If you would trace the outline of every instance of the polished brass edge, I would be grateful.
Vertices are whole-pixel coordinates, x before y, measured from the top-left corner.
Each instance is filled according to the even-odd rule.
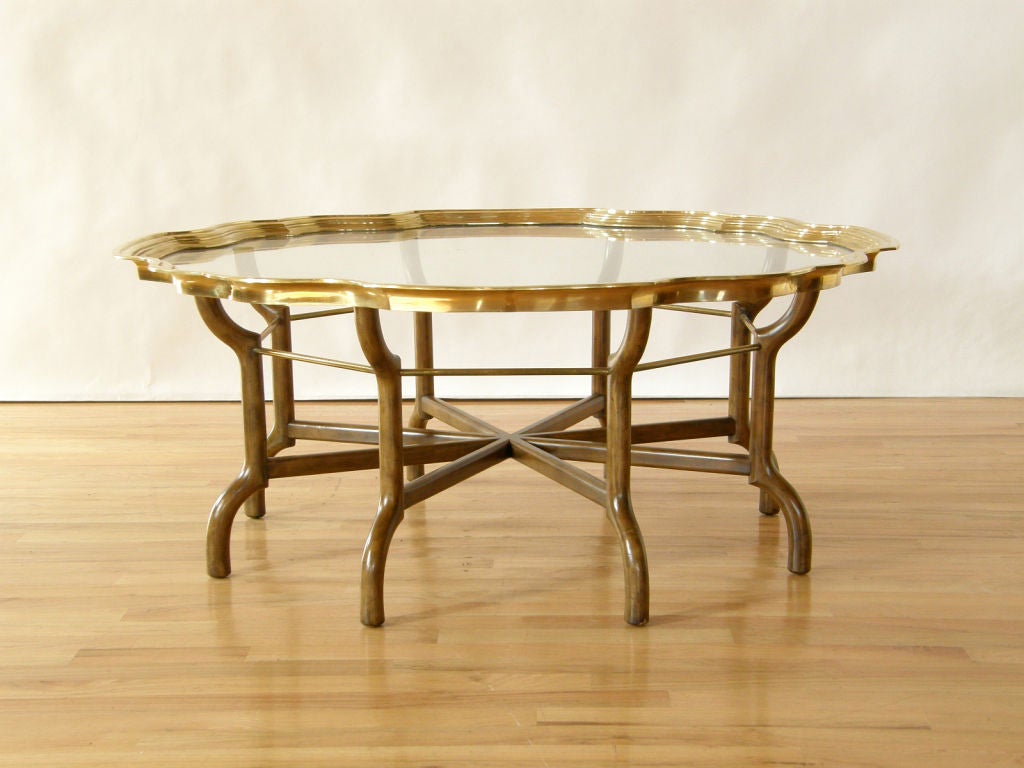
[[[267,220],[239,221],[194,230],[165,232],[133,240],[117,250],[119,257],[130,259],[160,258],[174,252],[242,244],[247,241],[282,239],[309,234],[351,232],[413,232],[443,227],[518,226],[585,226],[607,229],[673,228],[720,234],[761,234],[786,242],[831,244],[872,255],[899,247],[898,240],[868,228],[845,225],[818,225],[787,218],[757,215],[742,215],[695,211],[647,211],[567,208],[563,209],[481,209],[425,210],[391,214],[306,216]]]
[[[118,257],[134,262],[142,279],[173,283],[184,294],[265,304],[327,303],[376,309],[427,310],[435,312],[476,311],[547,311],[581,309],[629,309],[691,301],[749,301],[835,286],[843,275],[872,270],[877,253],[898,248],[896,239],[863,227],[811,224],[784,218],[691,211],[637,211],[605,209],[468,210],[429,210],[362,216],[317,216],[237,222],[197,230],[162,233],[132,241],[117,250]],[[834,245],[864,256],[863,263],[830,266],[802,274],[674,280],[658,283],[611,286],[558,286],[528,289],[420,288],[405,286],[374,286],[351,281],[282,280],[226,277],[183,271],[162,260],[177,252],[233,246],[256,240],[266,244],[298,236],[349,233],[400,233],[414,236],[440,227],[463,227],[471,237],[474,229],[489,226],[534,226],[589,227],[601,231],[659,228],[726,236],[762,235],[787,244]]]

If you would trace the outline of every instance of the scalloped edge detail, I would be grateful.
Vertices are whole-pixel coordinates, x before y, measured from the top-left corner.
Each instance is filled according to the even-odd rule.
[[[182,293],[262,304],[323,303],[418,311],[535,311],[633,308],[686,301],[751,301],[836,285],[844,274],[872,271],[877,253],[898,249],[896,239],[867,228],[843,225],[816,225],[788,218],[693,211],[646,211],[564,208],[560,209],[473,209],[425,210],[373,215],[326,215],[232,222],[200,229],[160,233],[133,240],[115,251],[118,258],[134,262],[142,280],[175,283]],[[655,283],[511,289],[452,288],[366,285],[353,281],[282,280],[225,277],[185,271],[163,260],[180,251],[225,248],[257,239],[271,241],[301,236],[353,233],[411,233],[444,227],[479,227],[483,226],[583,226],[598,229],[676,229],[741,239],[745,235],[761,235],[786,243],[837,246],[866,257],[863,263],[814,268],[798,274],[676,280]]]

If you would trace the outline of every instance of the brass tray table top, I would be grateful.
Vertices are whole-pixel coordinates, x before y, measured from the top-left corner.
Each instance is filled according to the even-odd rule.
[[[650,596],[646,552],[630,499],[630,466],[647,466],[742,475],[760,489],[762,514],[783,513],[789,535],[788,570],[806,574],[811,563],[811,533],[804,504],[779,469],[772,447],[775,366],[778,350],[807,322],[821,290],[837,286],[844,276],[873,270],[878,253],[899,247],[893,238],[861,227],[812,225],[781,218],[686,212],[580,209],[521,209],[513,210],[440,210],[364,216],[320,216],[232,223],[204,229],[158,234],[127,243],[117,255],[134,263],[142,279],[174,284],[180,293],[194,296],[203,321],[237,356],[241,369],[245,454],[243,470],[214,503],[207,528],[207,571],[218,579],[230,574],[230,532],[238,509],[255,518],[265,515],[264,491],[272,478],[379,468],[381,500],[362,554],[361,620],[370,627],[384,623],[383,573],[390,541],[407,508],[506,459],[513,458],[604,507],[619,536],[624,565],[626,622],[640,626],[648,621]],[[436,368],[433,363],[433,312],[588,312],[592,315],[590,367]],[[565,375],[589,378],[588,395],[542,420],[513,432],[493,426],[435,395],[438,376]],[[718,418],[633,425],[630,386],[634,373],[718,357],[730,357],[728,414]],[[373,427],[296,419],[292,366],[296,361],[375,375],[380,423]],[[719,316],[729,323],[729,345],[717,350],[642,362],[655,308]],[[292,350],[291,323],[352,314],[365,362],[336,360]],[[379,319],[381,310],[410,311],[415,329],[415,364],[408,368],[388,347]],[[724,437],[746,453],[687,450],[659,444],[701,437]],[[280,455],[302,438],[374,446],[312,454]],[[252,331],[229,317],[222,302],[228,299],[252,305],[266,325]],[[401,425],[401,377],[414,377],[417,392],[409,426]],[[274,423],[267,434],[262,357],[272,358]],[[755,318],[774,297],[792,296],[785,314],[759,327]],[[616,309],[627,313],[626,329],[615,352],[611,348],[610,313]],[[604,478],[581,470],[569,461],[603,463]],[[593,415],[600,427],[576,428]],[[432,418],[448,426],[443,430],[426,428]]]

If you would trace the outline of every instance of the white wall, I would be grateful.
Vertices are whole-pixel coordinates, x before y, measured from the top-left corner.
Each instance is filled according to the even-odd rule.
[[[896,0],[582,2],[563,0],[363,1],[0,0],[0,225],[3,229],[0,400],[236,398],[237,376],[232,357],[203,327],[191,302],[164,286],[137,282],[133,268],[110,257],[119,243],[152,232],[250,218],[449,207],[574,206],[713,209],[870,226],[901,238],[903,250],[880,258],[876,274],[853,277],[824,297],[809,326],[781,353],[779,390],[782,395],[1023,395],[1024,111],[1024,3]],[[482,324],[464,316],[441,323],[444,363],[469,362],[485,328],[497,334],[513,363],[517,346],[551,363],[564,353],[535,317],[494,317]],[[640,380],[639,395],[721,395],[721,367],[711,364]],[[314,370],[299,379],[306,397],[341,397],[371,393],[371,383],[354,375]],[[566,394],[565,382],[459,382],[443,389],[445,394]],[[659,353],[690,334],[674,317],[656,330]],[[339,354],[358,354],[341,326],[331,340]],[[388,321],[406,347],[405,317]]]

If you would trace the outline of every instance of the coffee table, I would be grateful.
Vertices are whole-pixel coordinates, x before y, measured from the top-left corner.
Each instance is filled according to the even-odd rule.
[[[320,216],[242,222],[141,238],[123,247],[118,255],[135,263],[141,279],[170,283],[194,298],[207,327],[236,354],[241,370],[245,451],[243,468],[212,506],[207,533],[207,571],[218,579],[230,574],[230,532],[238,509],[257,519],[265,514],[264,490],[274,478],[377,468],[380,479],[379,505],[362,556],[361,621],[371,627],[384,623],[383,587],[385,563],[391,540],[406,509],[506,459],[514,459],[604,507],[619,536],[625,576],[625,621],[640,626],[650,618],[647,557],[629,493],[632,465],[741,475],[760,489],[760,512],[770,515],[781,511],[788,529],[788,570],[799,575],[810,571],[811,531],[803,502],[779,469],[773,450],[774,380],[778,351],[808,320],[821,290],[837,286],[844,275],[872,271],[878,253],[899,247],[889,236],[859,227],[810,225],[789,219],[711,213],[582,209],[438,210],[367,216]],[[548,312],[556,335],[564,312],[592,313],[589,367],[440,368],[433,365],[433,313]],[[515,431],[501,430],[435,394],[439,376],[506,376],[561,375],[589,378],[586,395],[545,418]],[[727,414],[714,418],[643,424],[631,423],[632,376],[643,371],[730,356]],[[297,419],[291,366],[298,361],[376,376],[380,422],[375,427]],[[717,350],[643,362],[655,309],[718,316],[728,324],[729,344]],[[299,353],[292,348],[292,323],[351,314],[365,363]],[[380,320],[381,311],[411,312],[415,338],[415,363],[409,368],[389,349]],[[265,324],[255,331],[230,318],[223,301],[250,303]],[[297,440],[332,441],[373,447],[286,455]],[[664,443],[718,436],[739,447],[729,452],[684,449]],[[262,358],[272,358],[273,425],[267,432]],[[409,426],[402,424],[402,377],[415,378],[415,400]],[[756,316],[775,297],[791,297],[780,318],[758,326]],[[613,352],[610,319],[613,310],[627,313],[625,332]],[[602,478],[569,462],[602,463]],[[595,416],[599,427],[577,426]],[[432,418],[449,428],[427,428]]]

